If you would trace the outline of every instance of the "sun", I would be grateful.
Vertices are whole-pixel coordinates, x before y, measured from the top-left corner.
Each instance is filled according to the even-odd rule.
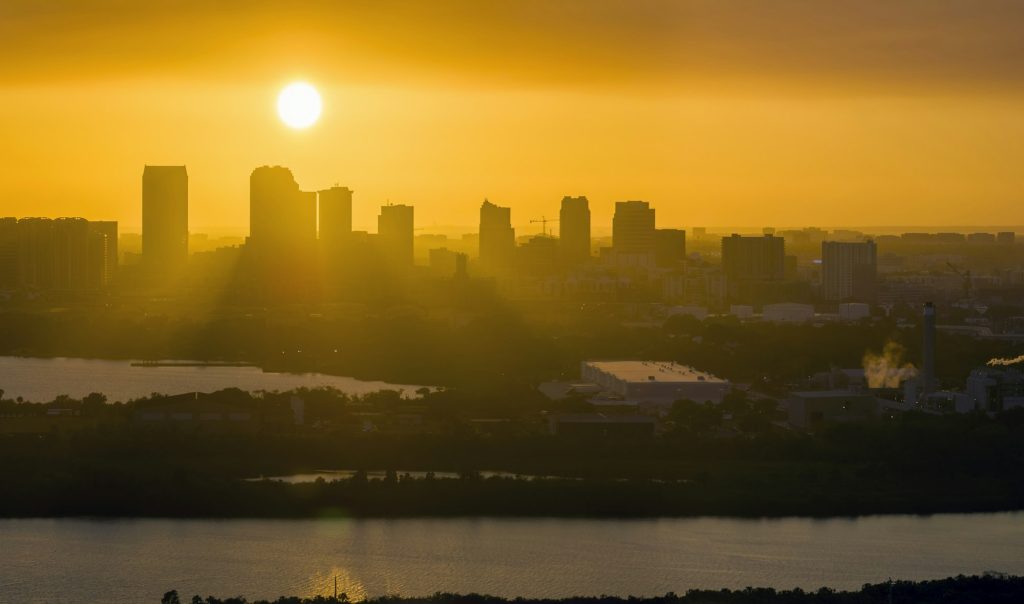
[[[277,107],[279,117],[287,126],[297,129],[304,129],[314,124],[319,118],[322,108],[322,103],[320,95],[312,85],[304,82],[295,82],[285,87],[278,96]]]

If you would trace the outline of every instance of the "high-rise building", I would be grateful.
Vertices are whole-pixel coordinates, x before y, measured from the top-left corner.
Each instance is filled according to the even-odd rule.
[[[1011,231],[1005,231],[1003,232],[998,232],[996,236],[996,240],[998,244],[1013,245],[1015,242],[1015,232]]]
[[[185,166],[152,166],[146,165],[143,174],[142,249],[143,261],[150,275],[159,278],[167,278],[179,273],[187,263],[188,255],[188,176]]]
[[[621,201],[616,203],[613,219],[613,238],[612,249],[616,264],[647,267],[653,265],[655,253],[655,211],[646,201]]]
[[[89,221],[89,229],[94,240],[93,244],[97,254],[101,245],[104,262],[102,269],[102,274],[97,277],[103,285],[108,285],[114,278],[117,271],[119,258],[118,253],[118,223],[114,221]]]
[[[317,196],[315,192],[305,192],[300,190],[289,169],[281,166],[262,166],[253,171],[250,178],[250,237],[249,241],[260,261],[309,261],[315,248],[317,228]]]
[[[405,267],[412,266],[414,261],[414,208],[410,205],[388,205],[382,206],[378,221],[378,244],[384,261],[393,267]]]
[[[262,294],[269,298],[294,300],[303,298],[310,294],[316,277],[317,193],[300,190],[289,169],[281,166],[261,166],[252,172],[250,178],[250,236],[247,244]]]
[[[874,299],[877,270],[877,256],[876,245],[872,240],[862,242],[846,242],[826,241],[822,242],[822,294],[824,299],[832,301],[853,301],[866,302]]]
[[[783,238],[772,235],[756,236],[742,236],[735,234],[722,238],[722,261],[723,271],[727,279],[731,281],[753,280],[764,281],[783,280],[785,272],[785,254]]]
[[[562,261],[568,264],[577,264],[587,261],[591,255],[591,216],[586,196],[572,197],[567,196],[562,198],[559,219],[559,245]]]
[[[655,259],[657,266],[665,268],[679,268],[685,263],[686,255],[686,231],[681,229],[656,229],[655,234]]]
[[[330,253],[336,253],[351,238],[352,228],[352,203],[353,191],[345,187],[335,186],[319,192],[319,239],[321,247]]]
[[[106,272],[109,260],[106,236],[93,228],[93,223],[81,218],[27,218],[19,220],[0,218],[0,285],[6,288],[22,288],[39,291],[83,291],[98,290],[107,285]]]
[[[511,223],[511,208],[498,206],[485,199],[480,209],[479,254],[481,263],[493,270],[508,269],[512,264],[515,252],[515,233]]]

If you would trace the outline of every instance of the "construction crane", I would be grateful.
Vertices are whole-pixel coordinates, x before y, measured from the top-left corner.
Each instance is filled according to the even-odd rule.
[[[542,224],[542,233],[545,237],[548,235],[547,230],[547,222],[558,222],[560,219],[547,219],[544,215],[540,219],[536,219],[530,220],[530,224],[537,223]]]
[[[947,261],[946,263],[953,272],[962,278],[963,282],[962,286],[963,288],[963,295],[966,300],[970,300],[972,291],[971,272],[970,270],[961,270],[951,262]]]

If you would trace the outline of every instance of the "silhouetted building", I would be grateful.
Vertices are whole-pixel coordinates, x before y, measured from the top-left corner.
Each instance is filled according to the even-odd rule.
[[[322,248],[331,253],[337,253],[351,239],[352,229],[352,203],[353,191],[345,187],[336,186],[318,192],[319,208],[319,240]]]
[[[822,242],[822,295],[826,300],[835,301],[855,300],[860,301],[869,301],[874,299],[877,270],[877,255],[876,244],[871,240],[864,242],[846,242],[826,241]]]
[[[289,169],[279,166],[255,168],[250,177],[250,234],[248,245],[264,293],[279,298],[290,298],[308,293],[314,277],[317,224],[317,193],[300,190]]]
[[[142,249],[143,262],[149,275],[158,280],[168,279],[180,274],[188,261],[188,176],[185,166],[152,166],[146,165],[143,174]]]
[[[591,254],[591,216],[586,196],[572,197],[567,196],[562,198],[559,219],[559,242],[561,258],[566,264],[577,264],[587,261]]]
[[[735,234],[722,238],[722,261],[723,271],[728,279],[737,281],[742,280],[780,280],[784,279],[785,263],[784,242],[783,238],[771,235],[759,236],[742,236]]]
[[[409,205],[387,205],[381,207],[381,212],[378,218],[378,245],[384,260],[392,267],[408,267],[413,265],[414,219],[414,207]]]
[[[94,229],[92,223],[82,218],[27,218],[19,220],[9,218],[0,220],[0,283],[6,288],[21,288],[38,291],[80,291],[99,290],[107,284],[106,274],[110,253],[106,244],[106,235]],[[116,233],[116,223],[108,223],[101,231],[113,224]]]
[[[89,221],[88,225],[93,240],[94,254],[102,253],[104,260],[102,268],[102,274],[98,278],[102,285],[109,285],[115,277],[118,266],[118,223],[114,221]],[[102,252],[99,251],[102,246]]]
[[[1009,231],[1004,232],[1000,232],[996,234],[996,240],[998,244],[1013,245],[1015,242],[1015,232]]]
[[[809,287],[795,281],[786,281],[786,259],[783,238],[771,235],[757,236],[742,236],[734,234],[721,240],[722,269],[726,279],[729,300],[734,303],[755,304],[763,304],[799,300],[809,297]]]
[[[515,232],[511,225],[511,208],[498,206],[485,199],[480,210],[479,253],[481,263],[490,269],[495,270],[507,269],[511,266],[515,252]]]
[[[685,263],[686,255],[686,231],[679,229],[656,229],[655,234],[655,259],[657,266],[667,268],[679,268]]]
[[[650,266],[654,263],[655,249],[655,211],[646,201],[622,201],[616,203],[613,219],[613,242],[612,246],[616,264],[623,266]]]
[[[518,249],[519,265],[527,274],[538,275],[554,272],[557,266],[559,255],[559,249],[558,240],[552,237],[540,235],[531,238]]]
[[[446,248],[436,248],[429,250],[429,266],[431,273],[438,277],[447,278],[465,278],[467,275],[467,254],[450,250]]]

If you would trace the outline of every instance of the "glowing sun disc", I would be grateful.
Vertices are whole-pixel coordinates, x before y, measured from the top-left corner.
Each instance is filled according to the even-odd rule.
[[[321,114],[322,106],[320,95],[312,85],[304,82],[296,82],[285,87],[278,96],[277,107],[279,117],[289,127],[299,129],[307,128],[316,122]]]

